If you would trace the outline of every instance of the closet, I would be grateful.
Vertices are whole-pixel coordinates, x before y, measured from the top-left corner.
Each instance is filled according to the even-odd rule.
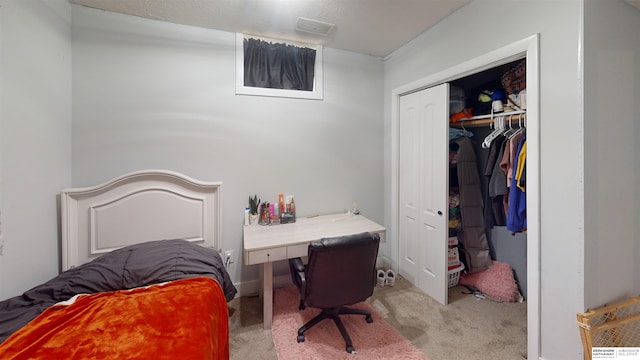
[[[527,260],[526,231],[509,231],[503,222],[488,222],[484,220],[485,206],[495,200],[488,195],[490,177],[484,175],[492,148],[512,133],[526,129],[526,111],[510,106],[501,82],[506,71],[525,59],[519,59],[500,66],[401,96],[399,100],[399,164],[398,199],[399,269],[401,275],[443,304],[447,304],[449,269],[452,263],[452,251],[465,264],[466,270],[477,271],[483,262],[489,266],[493,260],[511,264],[521,295],[526,298]],[[466,167],[464,178],[475,174],[474,185],[466,188],[467,193],[456,196],[451,192],[453,183],[459,189],[458,162],[452,167],[451,161],[458,149],[449,150],[464,143],[466,150],[471,150],[476,165]],[[480,115],[473,111],[452,123],[449,117],[468,108],[482,109]],[[451,139],[451,133],[463,132],[465,141]],[[454,209],[461,196],[466,200],[458,210]],[[494,104],[492,96],[502,99],[502,107]],[[486,96],[480,97],[484,89],[491,102],[486,103]],[[495,90],[504,92],[501,98]],[[462,224],[454,224],[456,217]],[[464,222],[472,218],[471,224]]]
[[[522,200],[526,186],[526,171],[516,171],[521,151],[522,166],[526,160],[526,144],[524,150],[518,148],[526,139],[526,86],[525,59],[521,59],[466,77],[450,82],[450,139],[459,134],[468,139],[476,161],[477,186],[467,186],[467,191],[472,191],[471,195],[467,194],[470,209],[461,209],[457,167],[451,165],[449,177],[450,193],[449,237],[468,237],[466,245],[463,240],[459,244],[460,261],[465,264],[466,270],[478,271],[493,261],[508,263],[513,270],[520,293],[526,298],[527,278],[526,202]],[[450,158],[455,159],[452,153],[462,140],[458,138],[450,141]],[[469,230],[465,230],[465,210],[472,219]],[[461,107],[474,108],[471,118]],[[481,97],[488,101],[480,102]],[[468,261],[476,262],[475,266]]]

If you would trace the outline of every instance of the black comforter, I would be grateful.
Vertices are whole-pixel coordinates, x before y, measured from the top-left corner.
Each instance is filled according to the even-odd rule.
[[[230,278],[217,251],[194,244],[184,240],[164,240],[144,243],[122,248],[103,255],[90,262],[68,270],[48,281],[27,291],[23,294],[0,302],[0,343],[17,330],[33,319],[48,307],[58,302],[67,300],[77,294],[121,290],[186,278],[205,276],[215,279],[220,283],[227,301],[233,299],[237,291]]]

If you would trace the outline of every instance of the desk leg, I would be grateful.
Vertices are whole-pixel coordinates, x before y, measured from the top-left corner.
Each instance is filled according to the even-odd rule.
[[[263,263],[263,271],[262,275],[263,279],[263,325],[265,330],[271,329],[272,324],[273,302],[273,275],[272,262]]]

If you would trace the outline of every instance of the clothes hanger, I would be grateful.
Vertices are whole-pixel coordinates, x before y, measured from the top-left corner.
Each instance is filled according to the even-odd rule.
[[[482,148],[489,148],[491,143],[502,131],[500,127],[500,121],[501,117],[499,117],[493,118],[493,113],[492,115],[492,119],[493,131],[485,137],[485,138],[481,144]]]
[[[518,114],[518,122],[519,128],[507,138],[510,139],[519,134],[525,131],[526,128],[521,121],[523,116],[523,114]]]
[[[507,138],[513,134],[518,129],[513,128],[512,124],[512,120],[513,114],[509,114],[508,123],[508,128],[502,135]]]
[[[491,145],[492,141],[502,134],[505,130],[504,116],[500,116],[495,118],[494,117],[495,128],[493,132],[486,136],[482,144],[482,148],[489,148]]]

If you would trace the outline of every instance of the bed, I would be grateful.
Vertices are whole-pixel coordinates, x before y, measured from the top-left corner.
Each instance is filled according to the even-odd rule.
[[[221,246],[220,182],[202,182],[175,172],[160,170],[148,170],[126,174],[98,186],[64,190],[61,194],[61,246],[62,272],[57,276],[19,295],[0,302],[0,359],[143,359],[147,358],[160,359],[229,359],[227,302],[234,298],[237,292],[224,266],[219,253]]]

